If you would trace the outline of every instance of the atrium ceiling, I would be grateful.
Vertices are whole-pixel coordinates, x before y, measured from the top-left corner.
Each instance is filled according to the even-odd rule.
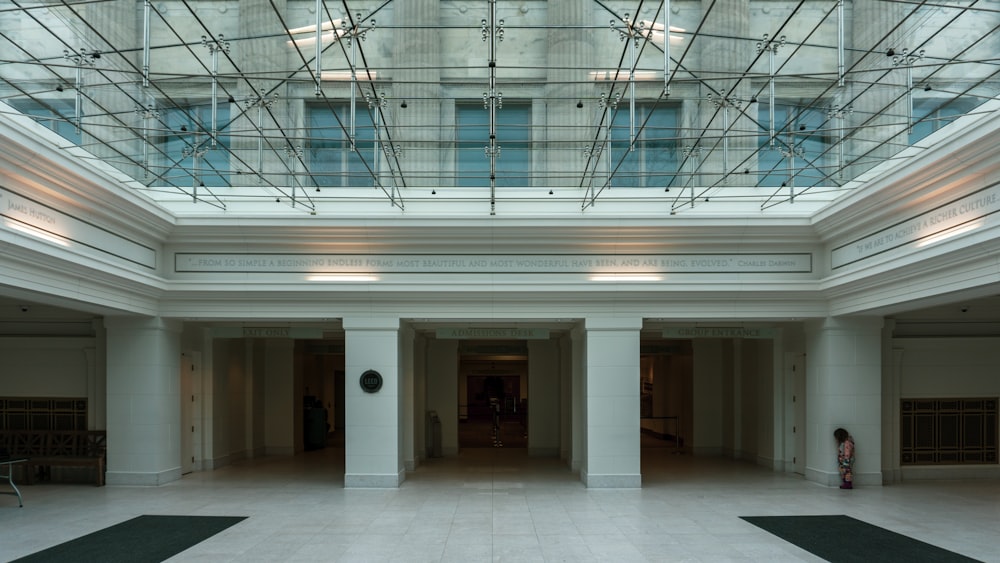
[[[1000,93],[1000,7],[993,1],[771,0],[646,1],[564,0],[371,1],[289,0],[9,0],[0,9],[0,112],[23,113],[62,136],[61,144],[90,165],[114,170],[127,186],[177,213],[261,212],[327,214],[354,200],[402,214],[427,202],[472,202],[481,214],[503,214],[509,200],[577,214],[606,201],[629,200],[651,213],[719,212],[810,213],[866,183],[873,170],[918,158],[923,140]]]

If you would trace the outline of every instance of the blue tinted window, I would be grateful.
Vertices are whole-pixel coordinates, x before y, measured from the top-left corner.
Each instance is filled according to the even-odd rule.
[[[635,114],[636,141],[634,150],[629,150],[631,131],[629,106],[623,102],[613,114],[611,132],[612,180],[611,185],[617,187],[665,187],[672,183],[678,167],[677,149],[678,139],[678,106],[661,103],[657,104],[637,104]]]
[[[496,110],[496,141],[501,150],[496,160],[496,185],[510,187],[530,185],[530,176],[531,105],[522,103],[509,103],[505,101],[502,107]],[[490,186],[490,162],[485,150],[489,143],[489,112],[480,102],[456,105],[456,169],[457,173],[456,186]]]
[[[787,104],[775,104],[775,147],[770,146],[770,115],[768,103],[760,103],[758,119],[762,129],[759,136],[758,169],[758,186],[778,187],[785,183],[797,186],[811,186],[825,184],[827,173],[822,164],[831,157],[829,152],[832,142],[831,132],[836,126],[836,120],[829,117],[827,111]]]
[[[192,182],[198,182],[210,187],[228,186],[230,177],[229,149],[230,139],[228,132],[229,114],[229,106],[221,103],[217,110],[217,126],[218,131],[216,147],[211,148],[211,106],[206,104],[177,108],[160,109],[159,126],[165,129],[160,148],[166,161],[165,171],[161,176],[171,184],[183,185],[187,183],[186,177]],[[196,170],[194,159],[196,152],[200,154]],[[157,126],[150,120],[150,129]]]
[[[913,103],[913,125],[910,131],[908,140],[911,145],[950,123],[959,117],[971,111],[983,101],[975,98],[950,98],[941,100],[937,99],[915,99]]]
[[[13,107],[24,114],[32,117],[39,123],[52,130],[69,141],[77,145],[81,144],[81,136],[77,129],[75,119],[75,102],[68,100],[51,100],[43,102],[32,100],[15,100],[9,102]]]
[[[371,114],[366,104],[357,104],[355,114],[355,150],[351,150],[350,135],[350,105],[346,103],[324,105],[312,105],[308,107],[306,138],[310,139],[306,157],[310,173],[318,187],[372,186],[372,173],[374,166],[375,131]]]

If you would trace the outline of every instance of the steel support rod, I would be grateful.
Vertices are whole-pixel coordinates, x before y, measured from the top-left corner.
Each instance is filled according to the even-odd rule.
[[[912,68],[913,64],[923,58],[925,54],[924,50],[912,53],[907,49],[903,49],[901,55],[897,55],[893,57],[892,61],[895,66],[905,65],[906,77],[907,132],[912,133],[913,113],[913,108],[912,87],[913,89]]]
[[[488,91],[484,95],[484,103],[488,112],[489,143],[485,148],[489,163],[490,205],[490,214],[495,216],[496,188],[496,161],[500,152],[500,148],[497,142],[497,121],[496,110],[502,106],[502,99],[496,88],[496,62],[497,42],[502,41],[503,33],[502,29],[503,21],[497,19],[497,5],[496,0],[488,0],[489,6],[489,19],[483,21],[483,40],[488,43]]]
[[[142,87],[149,87],[150,59],[151,35],[150,19],[151,5],[150,0],[144,0],[143,29],[143,44],[142,67]]]
[[[630,135],[629,152],[634,151],[636,142],[635,117],[636,95],[635,91],[636,87],[635,80],[636,52],[636,44],[638,40],[631,23],[626,21],[630,28],[629,45],[630,62],[629,69],[629,109]],[[664,31],[665,42],[669,42],[669,31]],[[650,30],[650,37],[653,31]]]
[[[838,0],[837,8],[838,12],[838,86],[843,87],[845,83],[845,31],[844,8],[844,0]]]
[[[357,71],[356,66],[357,44],[358,37],[356,33],[352,32],[352,35],[349,39],[351,46],[351,75],[350,110],[350,129],[349,133],[350,149],[356,152],[356,110],[357,86]]]
[[[316,0],[315,16],[316,26],[315,66],[315,95],[318,97],[322,95],[321,86],[321,81],[322,67],[321,63],[322,47],[322,38],[323,28],[322,24],[323,8],[323,0]],[[336,34],[336,29],[334,29],[334,34]]]
[[[670,91],[670,4],[670,0],[664,0],[664,96],[669,95]]]
[[[769,87],[769,146],[772,150],[776,145],[775,117],[775,103],[776,99],[775,90],[775,58],[778,48],[785,43],[785,36],[781,36],[777,41],[770,39],[768,34],[764,34],[763,39],[756,44],[757,52],[767,51],[768,55],[769,72],[768,73],[769,79],[768,83]]]
[[[229,47],[222,34],[215,39],[210,39],[202,35],[202,42],[210,51],[212,58],[212,71],[211,69],[212,83],[211,116],[211,127],[210,144],[212,148],[217,147],[217,142],[218,130],[217,126],[218,118],[218,78],[219,50],[228,52]]]
[[[774,69],[774,49],[768,49],[769,57],[769,137],[770,148],[775,146],[775,103],[776,99],[775,92]]]

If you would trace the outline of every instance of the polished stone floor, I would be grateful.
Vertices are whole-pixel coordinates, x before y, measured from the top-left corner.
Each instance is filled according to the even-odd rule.
[[[560,460],[528,458],[520,448],[464,449],[459,457],[428,460],[394,490],[343,490],[343,449],[327,448],[291,457],[267,457],[233,464],[214,471],[194,473],[157,488],[48,483],[22,487],[25,506],[18,509],[15,497],[0,495],[0,560],[8,561],[143,514],[248,516],[246,520],[175,556],[171,561],[278,561],[409,562],[568,561],[572,562],[777,561],[819,561],[816,557],[741,520],[739,516],[844,514],[983,561],[1000,561],[1000,480],[919,482],[841,491],[737,461],[674,454],[672,448],[644,448],[642,490],[587,490]]]

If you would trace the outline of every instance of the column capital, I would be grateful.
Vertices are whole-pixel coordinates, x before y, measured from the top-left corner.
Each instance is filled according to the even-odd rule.
[[[632,330],[641,330],[644,320],[640,317],[587,317],[584,322],[584,326],[586,331],[599,330],[605,330],[612,331],[621,330],[625,331]]]
[[[868,316],[832,316],[820,319],[810,320],[805,323],[807,330],[880,330],[884,325],[884,321],[883,317]]]
[[[358,331],[371,330],[376,331],[391,330],[400,331],[400,319],[396,317],[346,317],[342,319],[342,326],[345,331]]]
[[[103,322],[105,329],[146,329],[161,330],[179,333],[183,330],[183,324],[180,320],[167,319],[160,317],[122,316],[105,316]]]

